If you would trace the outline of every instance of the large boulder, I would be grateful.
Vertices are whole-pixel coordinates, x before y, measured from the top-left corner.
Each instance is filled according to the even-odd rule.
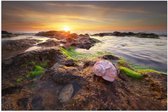
[[[95,43],[100,42],[99,40],[92,38],[91,38],[88,36],[81,36],[83,37],[79,37],[76,41],[77,42],[73,43],[73,46],[75,46],[79,48],[89,49],[93,46],[94,46]]]

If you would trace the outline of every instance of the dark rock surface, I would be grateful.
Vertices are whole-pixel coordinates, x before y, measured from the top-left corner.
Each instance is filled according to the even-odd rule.
[[[66,39],[74,39],[78,37],[78,35],[74,33],[67,32],[63,31],[43,31],[45,32],[40,32],[34,35],[39,36],[43,36],[53,38],[55,38],[59,40]]]
[[[24,52],[24,51],[38,42],[38,40],[32,39],[22,39],[18,40],[13,40],[3,41],[2,44],[2,58],[4,59],[18,54]]]
[[[124,37],[125,36],[130,36],[131,37],[132,36],[142,38],[154,38],[158,39],[159,37],[160,36],[154,33],[147,33],[139,32],[141,33],[127,32],[120,32],[116,31],[112,33],[101,33],[93,34],[93,36],[102,36],[100,37],[107,36],[120,36]]]
[[[101,58],[109,60],[119,60],[120,58],[116,56],[112,55],[105,55]]]
[[[44,108],[42,104],[43,100],[41,96],[37,96],[33,97],[31,104],[32,104],[32,110],[44,110]]]
[[[20,34],[9,33],[11,32],[6,31],[2,31],[2,38],[6,38],[18,36]]]
[[[31,39],[21,39],[19,40],[9,40],[5,42],[2,43],[2,50],[18,50],[27,48],[33,45],[34,43],[35,45],[38,41],[39,40]]]
[[[45,42],[37,44],[39,46],[46,47],[50,47],[57,46],[61,43],[60,42],[53,40],[48,40]]]
[[[64,43],[64,47],[69,48],[67,47],[73,46],[78,48],[82,48],[87,49],[91,48],[95,43],[100,42],[99,40],[91,38],[90,37],[88,34],[82,35],[84,34],[77,35],[76,33],[72,33],[63,31],[48,31],[44,32],[40,32],[35,35],[38,36],[44,36],[52,38],[55,38],[59,40],[67,40]],[[53,42],[48,42],[48,44],[47,45],[51,43],[53,44]]]
[[[65,66],[75,66],[76,64],[74,60],[72,59],[68,59],[70,60],[65,60],[64,63]]]
[[[87,37],[80,37],[76,40],[78,41],[72,44],[72,46],[74,46],[78,48],[90,49],[92,46],[95,46],[93,45],[101,41],[98,40],[93,38]]]

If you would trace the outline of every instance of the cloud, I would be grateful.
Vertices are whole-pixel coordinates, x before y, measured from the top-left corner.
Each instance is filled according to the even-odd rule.
[[[11,29],[15,30],[17,26],[17,30],[28,29],[28,30],[33,29],[56,28],[60,27],[63,24],[68,24],[72,25],[75,29],[86,29],[99,30],[116,28],[120,29],[125,28],[129,29],[129,26],[136,29],[143,26],[147,28],[149,26],[153,26],[153,30],[155,26],[166,26],[167,20],[166,6],[166,2],[117,2],[113,1],[105,2],[94,2],[90,1],[74,2],[70,1],[62,2],[54,1],[50,2],[38,1],[28,1],[24,2],[18,1],[2,1],[2,24],[3,28],[7,29]],[[152,27],[151,28],[152,31]]]

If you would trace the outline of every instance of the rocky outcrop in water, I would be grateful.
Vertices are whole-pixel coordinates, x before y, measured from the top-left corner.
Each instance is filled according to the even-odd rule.
[[[59,40],[66,39],[74,39],[78,37],[79,36],[75,33],[73,33],[62,31],[43,31],[45,32],[40,32],[34,35],[39,36],[43,36],[53,38],[55,38]]]
[[[88,34],[82,35],[84,34],[77,35],[76,33],[72,33],[63,31],[48,31],[44,32],[40,32],[35,35],[38,36],[43,36],[53,38],[60,40],[65,40],[63,44],[65,46],[63,47],[69,48],[67,47],[73,46],[78,48],[82,48],[87,49],[91,48],[95,43],[100,42],[99,40],[91,38],[90,37]]]
[[[159,35],[152,33],[141,33],[127,32],[120,32],[116,31],[112,33],[101,33],[93,34],[93,36],[102,36],[100,37],[107,36],[120,36],[125,37],[123,36],[128,36],[132,37],[132,36],[140,38],[157,38],[155,39],[159,38]]]
[[[20,34],[16,34],[5,31],[2,31],[2,38],[14,37],[19,35]]]

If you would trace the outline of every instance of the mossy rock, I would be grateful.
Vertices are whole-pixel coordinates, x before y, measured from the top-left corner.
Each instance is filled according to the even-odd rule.
[[[34,70],[29,73],[28,76],[28,77],[33,78],[37,76],[40,76],[43,72],[44,74],[44,68],[38,65],[37,64],[34,68]]]
[[[132,70],[128,68],[120,66],[119,68],[121,73],[122,73],[130,77],[137,79],[139,79],[143,77],[143,75],[142,75],[138,72]]]

